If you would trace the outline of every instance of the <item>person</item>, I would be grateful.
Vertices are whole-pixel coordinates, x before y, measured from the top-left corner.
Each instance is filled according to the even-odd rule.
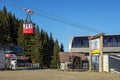
[[[15,70],[16,68],[16,61],[17,63],[16,59],[12,59],[10,63],[10,69]]]

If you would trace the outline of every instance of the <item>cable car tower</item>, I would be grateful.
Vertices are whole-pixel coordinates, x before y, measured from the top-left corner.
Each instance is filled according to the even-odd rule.
[[[23,29],[22,33],[25,34],[34,34],[35,30],[35,25],[36,24],[32,23],[30,15],[35,13],[35,12],[26,8],[23,8],[23,9],[26,13],[26,18],[23,24]]]

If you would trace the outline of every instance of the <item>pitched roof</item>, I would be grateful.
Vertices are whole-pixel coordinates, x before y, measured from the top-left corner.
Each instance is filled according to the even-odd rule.
[[[87,56],[86,58],[85,54],[83,54],[75,52],[60,52],[59,55],[61,64],[63,62],[69,62],[70,59],[69,58],[73,56],[80,57],[82,61],[83,60],[87,60]]]

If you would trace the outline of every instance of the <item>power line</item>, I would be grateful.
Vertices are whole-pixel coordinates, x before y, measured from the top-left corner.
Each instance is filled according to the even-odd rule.
[[[69,20],[65,18],[55,15],[43,10],[39,9],[37,9],[28,5],[27,6],[36,10],[44,13],[48,15],[48,17],[50,16],[55,18],[55,19],[59,19],[61,21],[74,24],[76,25],[80,25],[78,26],[82,29],[86,29],[89,30],[87,29],[90,28],[89,31],[90,30],[96,33],[100,33],[103,32],[96,29],[93,29],[92,27],[78,23],[71,20]],[[25,4],[21,3],[24,5],[27,5]],[[84,28],[85,26],[86,27],[88,28]],[[17,3],[16,0],[15,2]],[[84,27],[82,27],[83,25]],[[45,14],[45,16],[46,16],[46,15]],[[49,19],[50,19],[51,18],[49,18]],[[59,20],[57,20],[57,21],[58,21]],[[72,26],[73,26],[73,25],[72,24]]]
[[[72,23],[58,19],[57,19],[53,17],[48,16],[41,14],[35,14],[49,19],[51,19],[55,21],[61,22],[72,26],[83,29],[89,31],[91,31],[97,33],[99,32],[92,29],[84,27],[81,27],[80,25]]]
[[[61,17],[55,15],[42,10],[38,10],[40,11],[47,14],[47,15],[42,14],[38,13],[36,13],[36,15],[44,17],[49,19],[63,23],[70,25],[75,27],[80,28],[84,30],[90,31],[91,32],[100,33],[102,31],[99,31],[88,26],[83,25],[72,21]],[[23,9],[19,7],[18,8],[18,4],[17,6],[13,4],[9,3],[10,5],[20,9]]]

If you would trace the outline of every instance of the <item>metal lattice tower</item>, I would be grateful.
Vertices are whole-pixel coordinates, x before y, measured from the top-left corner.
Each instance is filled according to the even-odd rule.
[[[26,8],[24,8],[22,9],[26,12],[26,16],[25,23],[31,23],[32,22],[31,19],[30,15],[35,13],[35,12]]]

